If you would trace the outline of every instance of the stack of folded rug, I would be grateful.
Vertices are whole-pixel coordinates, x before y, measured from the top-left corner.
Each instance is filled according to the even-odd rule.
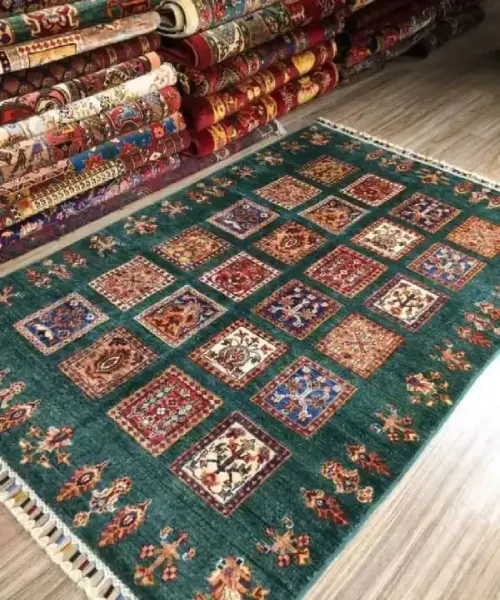
[[[374,73],[382,69],[388,61],[404,53],[415,56],[424,56],[450,39],[478,24],[484,16],[478,0],[358,0],[358,10],[347,20],[345,31],[339,40],[339,67],[341,82],[346,83],[356,81],[363,75]]]
[[[216,3],[211,1],[196,3],[192,0],[165,0],[160,7],[162,21],[159,30],[164,39],[163,57],[175,64],[179,71],[179,86],[184,96],[182,109],[192,132],[193,147],[198,156],[206,156],[247,135],[252,131],[335,87],[338,81],[338,73],[334,61],[336,53],[335,35],[343,28],[344,18],[348,8],[346,0],[298,0],[279,2],[272,0],[234,2],[230,0]]]

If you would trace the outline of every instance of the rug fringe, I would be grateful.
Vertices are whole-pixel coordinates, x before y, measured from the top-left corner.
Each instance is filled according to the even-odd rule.
[[[0,501],[47,554],[54,563],[60,566],[64,573],[82,589],[90,600],[137,600],[134,595],[92,552],[54,513],[18,475],[0,457]]]
[[[487,187],[496,192],[500,192],[500,182],[488,178],[455,166],[445,162],[437,160],[374,136],[365,133],[340,123],[335,123],[326,118],[320,117],[316,122],[341,133],[345,133],[362,141],[368,142],[406,157],[416,160],[454,175],[466,178],[480,185]]]

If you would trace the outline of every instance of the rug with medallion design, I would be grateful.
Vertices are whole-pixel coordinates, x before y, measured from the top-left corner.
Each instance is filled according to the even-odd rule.
[[[92,598],[156,600],[292,600],[303,596],[375,505],[396,482],[500,347],[500,187],[322,120],[57,253],[0,280],[0,498],[38,542]]]

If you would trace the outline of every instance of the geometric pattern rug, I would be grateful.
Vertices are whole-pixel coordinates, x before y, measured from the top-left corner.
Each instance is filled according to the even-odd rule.
[[[70,576],[94,598],[209,600],[288,600],[301,597],[370,512],[398,480],[500,347],[500,188],[494,184],[321,120],[41,261],[0,280],[0,498]]]

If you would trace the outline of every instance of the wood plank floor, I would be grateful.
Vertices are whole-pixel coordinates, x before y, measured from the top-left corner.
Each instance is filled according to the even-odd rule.
[[[357,535],[307,595],[307,600],[499,600],[500,596],[500,472],[498,465],[500,449],[500,357],[483,374],[390,496],[380,505]],[[289,130],[294,130],[321,116],[494,179],[500,179],[500,8],[495,0],[486,3],[489,20],[475,31],[448,45],[425,61],[402,59],[390,64],[385,71],[354,86],[342,89],[286,117],[283,122]],[[83,595],[36,545],[4,508],[0,506],[0,600],[81,600]],[[165,195],[164,192],[142,200],[54,243],[0,268],[1,275],[41,258]]]

